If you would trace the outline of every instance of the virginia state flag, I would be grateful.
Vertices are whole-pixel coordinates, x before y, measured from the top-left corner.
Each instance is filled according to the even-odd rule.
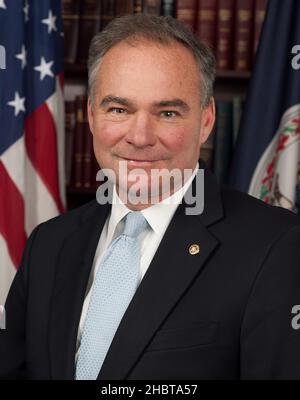
[[[269,0],[267,11],[257,55],[248,93],[235,153],[231,167],[230,184],[240,190],[248,193],[262,200],[267,203],[295,210],[296,194],[296,189],[300,176],[300,52],[300,0]]]

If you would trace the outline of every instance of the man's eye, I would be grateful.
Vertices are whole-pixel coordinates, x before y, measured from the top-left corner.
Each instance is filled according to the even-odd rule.
[[[115,114],[122,114],[126,112],[126,110],[124,108],[112,107],[108,109],[108,112]]]
[[[175,116],[179,115],[178,112],[174,111],[170,111],[166,110],[168,111],[162,111],[161,114],[166,117],[169,118],[175,117]]]

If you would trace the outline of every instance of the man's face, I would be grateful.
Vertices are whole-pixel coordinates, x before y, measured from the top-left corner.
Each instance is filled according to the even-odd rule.
[[[199,157],[200,146],[207,138],[213,126],[215,112],[213,100],[205,110],[200,109],[201,100],[198,68],[192,54],[183,46],[177,43],[162,46],[148,41],[140,41],[133,46],[124,41],[111,48],[103,59],[97,75],[93,108],[89,101],[88,110],[90,128],[93,134],[94,148],[96,157],[101,168],[113,169],[117,178],[117,188],[118,192],[126,189],[119,180],[119,162],[126,160],[128,171],[137,168],[143,168],[150,177],[151,170],[194,169]],[[131,183],[127,182],[129,189]],[[151,185],[151,179],[147,185]]]

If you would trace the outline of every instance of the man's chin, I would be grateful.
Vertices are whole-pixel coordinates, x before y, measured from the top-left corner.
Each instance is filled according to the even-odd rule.
[[[127,181],[127,185],[124,185],[124,181],[120,184],[117,185],[117,191],[118,195],[125,204],[144,204],[150,205],[158,203],[164,199],[171,196],[174,191],[173,185],[159,186],[151,184],[150,177],[148,183],[142,184],[134,183]]]

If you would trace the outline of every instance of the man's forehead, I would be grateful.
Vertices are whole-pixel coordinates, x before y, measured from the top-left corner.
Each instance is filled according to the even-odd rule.
[[[193,53],[185,46],[177,41],[173,40],[166,42],[160,42],[153,40],[145,38],[141,38],[129,37],[131,38],[124,39],[120,41],[114,45],[107,51],[103,57],[102,62],[106,60],[111,59],[115,57],[121,58],[123,55],[125,61],[128,60],[128,55],[131,49],[131,54],[137,51],[139,57],[147,56],[150,54],[160,55],[160,59],[170,57],[171,55],[184,56],[185,61],[196,63]]]
[[[189,50],[179,43],[173,42],[169,45],[161,45],[154,42],[142,40],[137,40],[133,46],[124,40],[110,49],[103,58],[101,62],[97,73],[95,94],[98,96],[99,105],[103,98],[111,94],[120,97],[128,98],[133,101],[137,94],[136,87],[143,87],[148,85],[148,89],[147,93],[151,98],[151,103],[155,101],[158,103],[164,100],[169,100],[173,98],[184,98],[185,103],[190,103],[186,93],[199,95],[200,81],[199,69],[193,55]],[[153,90],[158,91],[161,98],[154,99]],[[145,100],[145,92],[143,91],[143,100]],[[147,49],[149,49],[150,56],[148,57]],[[182,49],[185,53],[179,53]]]

